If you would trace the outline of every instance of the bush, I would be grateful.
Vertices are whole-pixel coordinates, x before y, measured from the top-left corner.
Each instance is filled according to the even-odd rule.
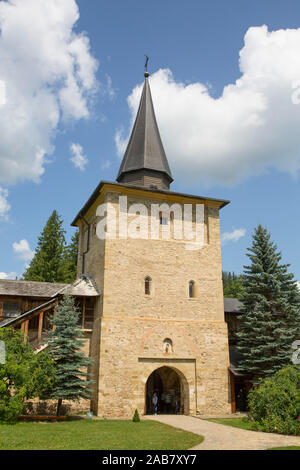
[[[22,412],[24,405],[22,398],[23,397],[17,396],[12,397],[9,401],[0,400],[0,423],[7,424],[14,424],[17,420],[18,417]]]
[[[254,420],[253,425],[257,430],[268,432],[276,432],[284,434],[289,434],[300,435],[300,419],[298,419],[300,415],[300,366],[289,366],[282,369],[273,375],[260,381],[259,385],[250,390],[248,397],[250,416]]]
[[[134,413],[134,415],[132,421],[135,422],[140,422],[140,419],[139,414],[137,408]]]
[[[22,331],[6,328],[2,328],[0,331],[0,340],[5,342],[6,352],[6,359],[5,364],[0,364],[0,422],[9,423],[16,423],[18,415],[22,413],[27,399],[46,396],[48,395],[55,381],[55,365],[46,352],[35,355],[29,344],[24,344]]]

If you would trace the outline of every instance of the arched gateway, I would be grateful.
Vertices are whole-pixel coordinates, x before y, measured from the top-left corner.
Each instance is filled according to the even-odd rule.
[[[152,398],[155,392],[158,397],[158,412],[164,414],[174,414],[176,411],[179,414],[189,414],[189,390],[188,383],[184,375],[178,370],[171,367],[163,366],[153,371],[148,378],[146,383],[145,398],[145,410],[146,414],[153,414],[153,409]]]

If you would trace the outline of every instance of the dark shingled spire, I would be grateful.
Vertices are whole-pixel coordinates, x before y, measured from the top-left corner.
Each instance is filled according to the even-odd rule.
[[[173,180],[172,176],[159,133],[154,111],[150,88],[148,81],[149,72],[145,71],[145,80],[140,103],[136,119],[127,148],[118,173],[117,182],[161,189],[169,189],[170,184]]]

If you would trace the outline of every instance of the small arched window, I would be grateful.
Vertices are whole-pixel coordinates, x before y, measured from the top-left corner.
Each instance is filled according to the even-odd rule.
[[[145,279],[145,295],[150,295],[151,293],[151,287],[152,281],[150,277],[148,275]]]
[[[194,298],[195,296],[195,282],[191,280],[190,282],[189,280],[189,298]]]

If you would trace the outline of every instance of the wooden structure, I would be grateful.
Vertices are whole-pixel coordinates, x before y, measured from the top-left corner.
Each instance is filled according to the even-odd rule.
[[[241,357],[237,350],[236,351],[237,338],[236,334],[241,327],[242,317],[242,304],[238,299],[232,298],[224,298],[225,320],[228,326],[229,353],[230,359],[230,365],[229,369],[230,379],[230,387],[231,405],[232,413],[238,411],[243,412],[248,410],[247,401],[247,396],[251,386],[251,377],[241,373],[237,370],[237,366]]]
[[[76,304],[80,312],[79,322],[83,330],[91,332],[93,327],[94,311],[95,300],[99,297],[99,292],[92,278],[88,276],[84,276],[71,284],[60,284],[26,281],[0,280],[0,327],[11,327],[19,329],[24,333],[24,342],[29,342],[34,349],[38,352],[45,347],[44,342],[47,332],[51,328],[50,318],[55,312],[57,306],[64,294],[68,294],[73,295],[76,299]]]

